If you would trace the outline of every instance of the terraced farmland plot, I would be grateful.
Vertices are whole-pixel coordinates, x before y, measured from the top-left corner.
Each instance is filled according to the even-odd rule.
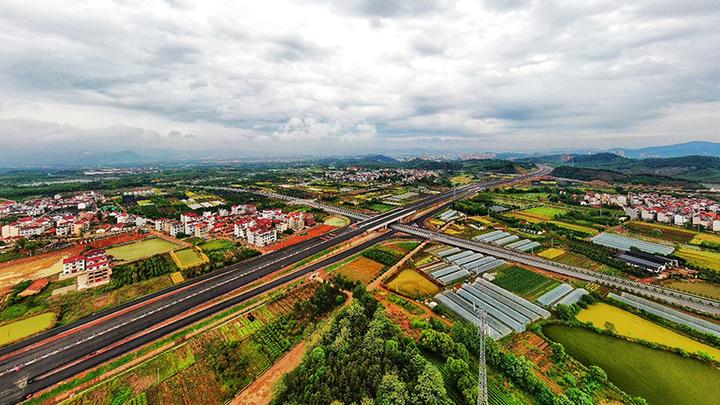
[[[515,266],[496,272],[493,284],[520,295],[531,301],[552,289],[560,283],[543,275]]]

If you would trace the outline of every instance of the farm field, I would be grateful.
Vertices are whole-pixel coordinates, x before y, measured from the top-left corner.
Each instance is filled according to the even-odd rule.
[[[451,178],[450,181],[454,184],[463,185],[468,184],[473,181],[473,177],[469,175],[459,175]]]
[[[527,213],[525,213],[534,209],[517,212],[512,215],[517,218],[532,223],[548,222],[556,225],[562,228],[590,234],[595,235],[599,233],[597,229],[587,226],[563,221],[553,220],[550,218],[546,218],[538,215]],[[541,208],[540,206],[535,208]]]
[[[358,281],[364,284],[368,284],[384,266],[384,265],[363,256],[357,256],[357,257],[337,268],[335,271],[351,280]]]
[[[495,273],[495,277],[493,283],[507,290],[521,295],[530,300],[534,299],[549,291],[560,283],[542,275],[520,267],[513,266],[500,270]]]
[[[329,216],[324,222],[325,225],[327,225],[335,227],[344,227],[349,225],[350,224],[350,220],[344,217],[336,216]]]
[[[397,207],[391,205],[380,203],[373,203],[375,204],[370,204],[368,207],[369,209],[378,213],[383,213],[391,210]]]
[[[688,246],[682,246],[674,253],[678,256],[687,260],[691,264],[717,271],[720,271],[720,253],[716,252],[702,250]]]
[[[51,312],[47,312],[42,314],[14,322],[0,327],[0,345],[5,345],[32,335],[36,334],[53,326],[55,321],[55,314]]]
[[[695,236],[691,241],[690,243],[693,244],[700,244],[703,242],[715,243],[720,244],[720,234],[717,234],[701,232],[696,235]]]
[[[539,255],[538,256],[548,259],[553,259],[558,257],[561,256],[566,253],[564,250],[556,248],[549,248],[537,254]]]
[[[560,215],[566,213],[567,211],[563,209],[547,206],[539,206],[520,211],[517,213],[524,216],[535,217],[546,220],[553,219],[556,215]]]
[[[411,297],[416,297],[431,296],[436,294],[441,290],[437,286],[415,270],[411,269],[404,269],[393,279],[388,282],[388,288],[403,295]]]
[[[248,384],[302,338],[305,329],[303,324],[296,325],[289,315],[295,311],[295,303],[309,300],[314,294],[316,284],[307,284],[293,290],[278,300],[250,309],[241,307],[228,320],[187,339],[176,340],[176,346],[144,360],[132,368],[94,382],[92,386],[74,395],[67,403],[75,405],[94,403],[142,404],[147,403],[170,404],[196,403],[201,404],[224,404],[235,392]],[[219,353],[233,353],[236,358],[247,362],[234,377],[224,377],[213,365],[212,357]]]
[[[583,310],[577,315],[577,319],[583,322],[589,322],[601,329],[607,329],[608,322],[612,324],[616,333],[623,336],[652,342],[675,348],[680,348],[691,353],[703,352],[712,355],[715,359],[720,360],[720,350],[703,343],[697,341],[654,323],[622,309],[605,303],[596,303]]]
[[[132,261],[168,252],[179,246],[162,238],[151,238],[108,249],[106,254],[113,256],[115,259],[125,261]]]
[[[225,239],[213,239],[198,246],[204,251],[226,250],[234,248],[235,246],[233,242],[229,240]]]
[[[635,221],[629,221],[624,226],[631,230],[645,235],[650,236],[664,240],[675,242],[681,242],[686,243],[691,241],[696,237],[697,233],[683,228],[668,225]]]
[[[579,254],[571,252],[569,252],[556,258],[558,262],[574,266],[581,267],[608,274],[620,277],[624,277],[626,275],[621,271],[601,263],[596,262],[589,258]]]
[[[206,262],[206,258],[201,256],[197,251],[191,247],[175,251],[173,256],[178,258],[178,267],[183,268],[190,268],[202,264]]]
[[[562,344],[568,354],[588,366],[597,365],[606,371],[609,380],[630,395],[640,395],[653,405],[698,404],[711,404],[717,401],[717,389],[720,385],[720,370],[697,360],[685,358],[673,353],[655,349],[609,336],[597,334],[588,330],[557,325],[549,325],[543,328],[543,333],[550,339]]]
[[[575,231],[587,233],[593,235],[600,233],[597,229],[587,226],[566,222],[560,221],[549,221],[552,223],[560,227]]]
[[[665,286],[679,290],[706,296],[717,299],[720,299],[720,284],[708,282],[696,281],[692,282],[678,281],[673,281],[665,284]]]

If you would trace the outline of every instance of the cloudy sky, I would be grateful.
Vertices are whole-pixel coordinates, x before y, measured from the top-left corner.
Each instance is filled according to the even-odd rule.
[[[258,153],[328,153],[419,148],[466,150],[523,150],[656,145],[700,139],[720,142],[720,3],[716,0],[597,1],[485,0],[357,0],[239,1],[133,0],[45,1],[5,0],[0,3],[0,158],[36,151],[62,153],[72,149],[99,150],[156,148],[237,150]]]

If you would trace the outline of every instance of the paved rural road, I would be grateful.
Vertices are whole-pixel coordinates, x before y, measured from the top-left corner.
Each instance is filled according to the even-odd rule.
[[[125,352],[259,294],[268,289],[281,284],[361,250],[357,247],[328,259],[302,272],[281,277],[263,289],[255,290],[186,317],[181,320],[153,330],[154,326],[225,294],[247,285],[282,268],[346,241],[367,231],[398,220],[408,215],[448,199],[455,193],[464,195],[481,189],[523,181],[549,172],[548,168],[541,168],[538,172],[513,178],[466,186],[439,195],[426,198],[409,206],[371,217],[354,215],[363,222],[338,231],[331,238],[319,237],[288,248],[230,266],[222,270],[100,313],[61,328],[57,328],[30,339],[8,346],[0,351],[0,403],[16,403],[31,394]],[[142,336],[133,336],[143,332]]]

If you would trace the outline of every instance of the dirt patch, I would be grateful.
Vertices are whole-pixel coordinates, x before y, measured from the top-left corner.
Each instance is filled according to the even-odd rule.
[[[79,254],[83,249],[82,245],[65,249],[36,256],[24,258],[5,263],[0,266],[0,294],[8,291],[16,284],[24,280],[31,280],[56,275],[62,271],[62,259]]]
[[[537,367],[535,374],[544,381],[558,394],[562,394],[563,390],[560,386],[545,375],[554,364],[550,358],[550,354],[552,350],[547,342],[539,336],[531,332],[523,332],[514,336],[508,344],[508,349],[517,355],[526,357],[529,360]]]
[[[275,251],[286,247],[291,246],[316,237],[324,234],[336,229],[336,227],[327,225],[319,225],[307,231],[307,233],[303,235],[293,236],[285,239],[276,244],[271,246],[268,250],[271,251]]]

